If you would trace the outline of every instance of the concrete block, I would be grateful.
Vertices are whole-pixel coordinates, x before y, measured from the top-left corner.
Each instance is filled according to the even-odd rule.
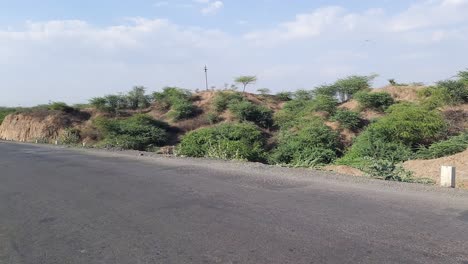
[[[452,166],[442,166],[441,169],[441,180],[440,182],[442,187],[455,188],[456,186],[456,168]]]

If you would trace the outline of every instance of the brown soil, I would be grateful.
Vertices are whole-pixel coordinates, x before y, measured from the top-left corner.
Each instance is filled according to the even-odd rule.
[[[439,183],[440,181],[440,170],[441,166],[455,166],[457,170],[457,187],[462,188],[468,188],[468,149],[466,151],[447,157],[429,160],[413,160],[405,162],[404,165],[405,169],[409,170],[413,172],[415,177],[422,178],[429,178]]]
[[[339,106],[338,107],[338,108],[343,109],[347,109],[352,111],[356,111],[359,110],[359,104],[356,100],[352,99],[344,103]]]
[[[425,88],[425,86],[387,86],[385,87],[371,90],[373,91],[371,92],[388,92],[395,100],[400,101],[416,102],[419,100],[418,91]]]
[[[0,126],[0,139],[27,142],[32,142],[36,140],[51,142],[58,139],[67,127],[77,127],[90,118],[90,113],[79,112],[77,113],[66,113],[59,111],[41,111],[39,112],[23,113],[8,115]]]

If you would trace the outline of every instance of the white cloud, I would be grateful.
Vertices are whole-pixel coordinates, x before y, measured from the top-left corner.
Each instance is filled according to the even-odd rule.
[[[389,24],[392,31],[400,32],[426,28],[441,26],[455,25],[459,23],[467,21],[468,5],[468,0],[428,0],[414,4],[406,10],[392,18]]]
[[[299,14],[292,19],[267,29],[261,28],[241,36],[217,30],[188,26],[181,26],[165,19],[131,18],[124,23],[108,26],[99,26],[80,20],[62,20],[25,23],[24,27],[0,29],[0,75],[2,79],[2,87],[12,87],[0,99],[0,105],[45,103],[49,100],[73,102],[81,102],[91,97],[124,91],[136,84],[146,85],[152,89],[173,85],[194,89],[204,86],[203,66],[207,64],[210,70],[210,85],[221,86],[232,81],[233,76],[244,74],[259,74],[258,87],[267,87],[275,91],[302,88],[310,88],[349,74],[367,74],[375,72],[381,74],[379,84],[392,77],[402,82],[421,81],[429,82],[452,76],[454,72],[466,68],[468,60],[468,18],[461,15],[466,10],[467,0],[431,0],[417,2],[399,13],[391,14],[382,9],[350,11],[338,6],[324,7],[305,14]],[[199,3],[200,8],[216,2]]]
[[[218,12],[218,11],[224,7],[224,3],[221,1],[216,1],[209,3],[209,5],[201,10],[201,13],[205,15],[214,14]]]

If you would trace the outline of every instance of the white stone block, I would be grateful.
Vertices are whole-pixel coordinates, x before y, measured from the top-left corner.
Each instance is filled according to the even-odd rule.
[[[456,168],[452,166],[442,166],[441,169],[441,180],[440,182],[442,187],[456,188]]]

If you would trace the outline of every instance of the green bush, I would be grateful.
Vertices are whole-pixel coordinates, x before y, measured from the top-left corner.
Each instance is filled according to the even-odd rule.
[[[168,135],[167,131],[168,127],[166,123],[156,120],[146,115],[140,114],[124,119],[112,119],[98,118],[93,122],[105,139],[100,144],[107,147],[116,147],[126,149],[144,150],[156,146],[162,146],[168,141]]]
[[[72,107],[67,105],[66,103],[62,102],[54,102],[50,104],[49,103],[48,109],[51,110],[56,111],[60,111],[68,113],[71,113],[77,111],[76,109]]]
[[[441,81],[437,82],[437,87],[442,88],[443,88],[447,91],[450,98],[450,104],[454,105],[463,103],[468,102],[468,85],[462,80],[444,80],[446,81]]]
[[[443,106],[452,104],[452,99],[447,89],[442,87],[429,87],[419,90],[418,92],[418,96],[420,97],[422,105],[423,105],[429,109],[436,109]]]
[[[341,79],[337,80],[336,82],[330,85],[323,85],[318,87],[313,91],[315,95],[324,95],[328,96],[337,97],[341,103],[342,102],[347,101],[353,97],[353,95],[360,91],[370,90],[372,80],[377,76],[372,75],[370,76],[360,76],[354,75]]]
[[[400,165],[398,165],[391,161],[386,160],[370,159],[369,161],[369,165],[364,171],[371,177],[375,178],[389,181],[410,182],[415,182],[412,172],[406,170]]]
[[[380,119],[372,125],[382,138],[389,142],[393,142],[402,143],[411,147],[416,147],[419,145],[428,145],[438,140],[443,137],[446,131],[447,125],[441,113],[435,110],[428,110],[427,108],[413,104],[407,103],[401,103],[391,106],[387,111],[388,115]]]
[[[296,90],[298,91],[294,92],[293,97],[294,100],[303,101],[312,100],[314,96],[314,91],[302,90]]]
[[[80,135],[80,131],[79,129],[71,128],[67,128],[62,134],[59,141],[64,144],[68,145],[72,145],[77,144],[79,143],[81,139]]]
[[[336,158],[339,153],[341,148],[339,140],[339,135],[328,127],[320,119],[313,119],[308,122],[304,122],[300,125],[296,127],[288,129],[283,129],[280,133],[278,139],[278,145],[271,155],[270,162],[274,164],[281,164],[293,166],[308,167],[313,167],[330,163]]]
[[[422,147],[417,151],[416,158],[421,159],[431,159],[443,157],[448,156],[465,151],[468,147],[468,132],[460,135],[452,137],[446,140],[434,143],[428,147]]]
[[[359,113],[347,110],[341,109],[339,109],[333,116],[330,120],[339,122],[341,127],[355,131],[361,128],[363,123]]]
[[[347,165],[361,169],[365,169],[370,165],[368,160],[385,160],[396,163],[408,160],[414,156],[411,148],[399,142],[391,142],[384,139],[378,130],[376,130],[372,125],[358,136],[355,140],[350,150],[341,158],[335,162],[339,165]]]
[[[0,125],[1,125],[6,116],[10,114],[15,113],[17,109],[13,108],[4,107],[0,107]]]
[[[239,103],[244,101],[245,100],[242,94],[238,92],[217,92],[213,100],[213,106],[215,111],[219,113],[225,111],[231,103],[232,104]]]
[[[177,148],[178,154],[193,157],[209,157],[225,159],[233,159],[253,161],[263,161],[265,156],[264,149],[264,138],[261,131],[254,125],[246,123],[240,124],[222,124],[208,128],[203,128],[190,132],[183,137],[181,142]]]
[[[421,106],[410,104],[397,104],[388,109],[388,115],[379,119],[373,123],[362,133],[356,139],[350,150],[346,153],[344,157],[337,161],[337,164],[348,165],[362,169],[369,166],[367,159],[385,160],[396,163],[408,160],[414,156],[413,150],[420,145],[426,145],[436,141],[443,136],[446,128],[445,122],[439,112],[433,110],[431,111]]]
[[[174,119],[173,120],[177,121],[190,118],[194,116],[196,113],[196,108],[192,103],[191,101],[180,100],[173,103],[169,116]]]
[[[276,95],[277,98],[281,101],[289,101],[291,100],[293,95],[292,94],[291,92],[278,92]]]
[[[206,117],[208,121],[211,125],[213,125],[220,122],[222,119],[219,115],[219,114],[214,112],[210,112],[208,113],[207,113]]]
[[[336,111],[338,103],[337,99],[333,97],[324,95],[317,95],[310,103],[306,109],[309,111],[321,111],[326,112],[330,114],[332,114]]]
[[[238,103],[230,104],[229,109],[239,120],[244,121],[249,121],[254,123],[261,127],[266,128],[270,128],[273,124],[273,111],[263,106],[256,105],[252,103],[247,101],[243,101]]]
[[[356,94],[355,94],[354,98],[358,101],[361,107],[365,109],[373,109],[379,111],[384,111],[389,107],[395,103],[394,100],[389,93],[383,92],[374,92],[376,93],[368,92],[360,92]]]
[[[157,107],[162,110],[170,110],[169,116],[175,120],[173,121],[177,121],[189,118],[195,116],[197,111],[196,107],[193,104],[191,98],[191,93],[187,90],[175,87],[165,87],[162,92],[153,92],[153,99]]]

